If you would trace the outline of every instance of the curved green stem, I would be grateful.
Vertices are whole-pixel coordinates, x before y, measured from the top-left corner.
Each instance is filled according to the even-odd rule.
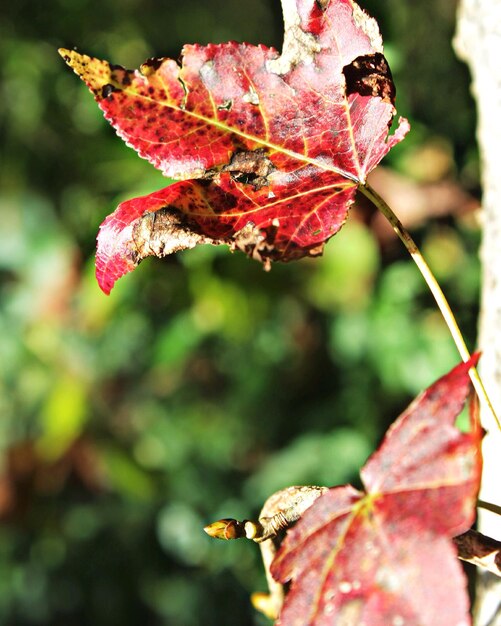
[[[429,288],[440,310],[462,359],[466,361],[471,357],[451,309],[441,288],[425,260],[422,256],[416,244],[406,229],[385,201],[368,185],[360,184],[359,189],[380,211],[387,219],[396,233],[403,243],[417,266]],[[477,394],[490,410],[499,430],[501,430],[501,423],[495,411],[476,368],[471,368],[469,374]]]

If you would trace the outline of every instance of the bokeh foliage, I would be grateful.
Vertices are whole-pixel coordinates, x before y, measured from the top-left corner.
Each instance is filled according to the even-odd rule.
[[[82,83],[65,68],[55,49],[64,44],[134,68],[150,55],[178,56],[181,43],[238,40],[281,46],[279,0],[187,0],[183,2],[143,0],[21,0],[0,10],[1,99],[0,242],[0,622],[10,626],[57,625],[92,626],[264,624],[249,606],[248,594],[265,586],[256,547],[244,542],[220,544],[202,534],[203,525],[220,517],[255,515],[268,495],[289,484],[333,484],[356,480],[356,473],[389,424],[412,397],[458,361],[452,342],[417,272],[398,243],[382,247],[365,221],[351,221],[327,247],[324,258],[277,266],[265,274],[257,263],[222,249],[200,248],[163,261],[149,260],[118,284],[109,299],[98,290],[93,274],[94,239],[99,223],[121,200],[165,186],[163,177],[114,136]],[[450,46],[455,4],[449,1],[412,3],[372,1],[363,5],[379,19],[398,87],[400,110],[413,122],[413,132],[387,161],[409,179],[435,175],[437,169],[422,162],[423,149],[439,142],[450,156],[445,175],[473,193],[478,185],[473,130],[475,121],[464,69],[455,62]],[[478,293],[477,229],[471,216],[445,216],[414,232],[440,278],[470,342],[474,343]]]

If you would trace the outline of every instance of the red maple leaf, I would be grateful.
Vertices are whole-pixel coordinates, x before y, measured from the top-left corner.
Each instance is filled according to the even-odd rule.
[[[359,184],[364,184],[367,175],[408,130],[408,122],[402,118],[394,135],[387,136],[394,116],[395,92],[389,67],[382,53],[382,44],[377,25],[351,0],[284,0],[285,34],[282,56],[273,48],[234,43],[204,46],[188,45],[183,48],[181,67],[172,59],[151,59],[134,72],[66,49],[59,52],[88,85],[104,114],[121,137],[167,176],[182,180],[155,193],[122,203],[102,224],[98,238],[97,277],[101,288],[108,294],[116,280],[150,255],[162,256],[201,243],[225,243],[269,264],[271,260],[287,260],[320,254],[324,243],[342,227]]]
[[[470,623],[466,582],[450,538],[467,530],[473,522],[481,471],[480,439],[479,428],[472,428],[472,433],[462,433],[454,425],[469,391],[468,371],[479,358],[475,355],[470,361],[459,365],[417,398],[389,429],[381,445],[361,471],[365,492],[346,486],[332,488],[309,508],[294,528],[289,531],[272,565],[272,575],[282,583],[293,581],[278,623],[282,626],[326,626],[334,624],[355,624],[367,626],[405,625],[464,626]]]

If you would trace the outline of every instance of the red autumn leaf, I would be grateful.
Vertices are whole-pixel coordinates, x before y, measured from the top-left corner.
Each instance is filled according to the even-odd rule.
[[[450,538],[467,530],[473,522],[481,472],[480,435],[475,427],[471,433],[462,433],[454,425],[469,391],[468,369],[479,359],[476,355],[467,363],[462,363],[420,395],[389,429],[380,447],[360,472],[366,492],[360,492],[349,486],[332,488],[317,500],[287,535],[272,565],[272,575],[282,583],[293,581],[277,625],[284,626],[325,626],[335,624],[358,624],[366,626],[404,625],[465,626],[470,623],[466,582]]]
[[[394,87],[377,26],[352,0],[284,0],[285,36],[282,55],[272,48],[234,43],[204,46],[188,45],[183,48],[181,67],[172,59],[151,59],[134,72],[66,49],[59,52],[88,85],[105,116],[126,142],[167,176],[184,180],[147,196],[122,203],[102,224],[98,239],[97,276],[102,289],[108,294],[116,280],[149,255],[161,256],[202,243],[224,243],[266,263],[320,254],[325,242],[341,228],[359,185],[394,145],[403,139],[410,125],[402,118],[394,135],[387,136],[395,113]]]

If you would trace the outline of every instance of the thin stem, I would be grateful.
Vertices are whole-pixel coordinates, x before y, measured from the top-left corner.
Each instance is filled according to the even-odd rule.
[[[489,511],[494,513],[498,515],[501,515],[501,506],[478,499],[477,501],[477,505],[478,507]]]
[[[465,361],[469,360],[470,354],[464,340],[451,309],[441,288],[429,267],[409,233],[385,201],[368,185],[360,184],[359,189],[381,212],[387,219],[396,233],[403,243],[417,266],[429,288],[439,308],[461,357]],[[472,367],[469,372],[473,385],[480,399],[488,406],[498,428],[501,432],[501,423],[496,413],[476,368]]]

